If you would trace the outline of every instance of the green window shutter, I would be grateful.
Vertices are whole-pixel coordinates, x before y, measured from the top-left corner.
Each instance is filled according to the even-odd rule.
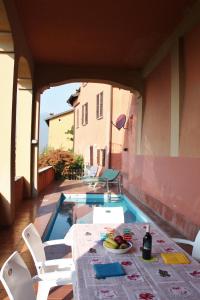
[[[99,111],[100,109],[99,116],[99,117],[103,117],[103,92],[101,92],[100,95],[100,106],[99,104],[100,108]]]
[[[88,103],[86,103],[85,106],[85,124],[88,124]]]
[[[81,121],[83,126],[84,124],[84,105],[82,105],[82,120]]]

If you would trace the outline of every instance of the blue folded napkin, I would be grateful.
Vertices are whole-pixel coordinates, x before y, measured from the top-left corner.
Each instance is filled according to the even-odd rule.
[[[117,276],[121,276],[126,275],[126,274],[123,268],[120,263],[116,262],[112,263],[102,264],[94,264],[93,267],[96,273],[96,278],[99,279],[100,279],[108,277]]]

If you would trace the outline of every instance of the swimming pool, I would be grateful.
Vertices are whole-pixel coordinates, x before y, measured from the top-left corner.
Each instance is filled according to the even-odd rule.
[[[59,239],[63,238],[71,226],[75,223],[92,223],[93,209],[94,206],[115,207],[123,206],[125,223],[143,222],[153,222],[137,207],[124,195],[114,195],[110,196],[106,194],[70,194],[72,195],[65,194],[61,194],[58,204],[58,208],[51,220],[44,238],[44,240],[48,240]]]

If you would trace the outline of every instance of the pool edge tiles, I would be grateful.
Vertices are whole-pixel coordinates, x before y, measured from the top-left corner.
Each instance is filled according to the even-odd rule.
[[[65,200],[69,202],[84,203],[91,202],[99,202],[103,200],[103,201],[107,202],[111,201],[116,201],[120,200],[123,195],[113,194],[106,194],[108,193],[100,194],[89,193],[87,194],[64,194],[63,192],[63,196],[65,197],[64,201]],[[94,197],[95,197],[95,201],[94,201]]]

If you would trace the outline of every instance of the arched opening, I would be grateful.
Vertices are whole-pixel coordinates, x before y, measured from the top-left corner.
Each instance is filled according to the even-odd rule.
[[[74,130],[74,143],[73,147],[75,154],[83,155],[85,164],[94,165],[99,165],[104,168],[111,168],[122,169],[123,161],[129,161],[128,157],[138,152],[138,141],[140,141],[140,126],[136,126],[136,122],[142,115],[138,108],[141,101],[140,94],[132,88],[132,90],[126,86],[119,85],[115,83],[108,82],[100,80],[89,81],[85,81],[80,84],[80,91],[72,93],[70,103],[72,106],[69,110],[73,107],[74,111],[74,120],[73,124]],[[64,116],[68,118],[67,105],[60,115],[55,113],[52,109],[48,112],[52,114],[48,116],[49,136],[49,142],[48,146],[58,147],[65,144],[59,142],[58,135],[64,137],[69,128],[67,128],[62,132],[57,132],[62,129],[60,119],[62,118],[64,123]],[[126,124],[128,128],[119,130],[112,125],[121,113],[126,115]],[[58,84],[53,85],[57,86]]]
[[[4,5],[2,0],[0,0],[0,86],[1,84],[0,93],[1,102],[0,117],[0,134],[1,138],[0,169],[0,223],[4,225],[12,223],[14,212],[13,194],[14,182],[12,159],[11,160],[12,155],[11,155],[13,144],[12,137],[14,133],[15,127],[15,113],[13,105],[13,89],[14,67],[14,60],[15,58],[13,41],[12,34],[10,26],[5,9]]]
[[[20,57],[18,64],[18,70],[17,93],[17,100],[16,123],[16,153],[15,160],[16,164],[15,173],[16,177],[23,177],[24,182],[23,187],[23,193],[22,197],[30,197],[31,190],[30,186],[31,180],[31,137],[32,115],[32,81],[30,69],[27,61],[24,57]]]

